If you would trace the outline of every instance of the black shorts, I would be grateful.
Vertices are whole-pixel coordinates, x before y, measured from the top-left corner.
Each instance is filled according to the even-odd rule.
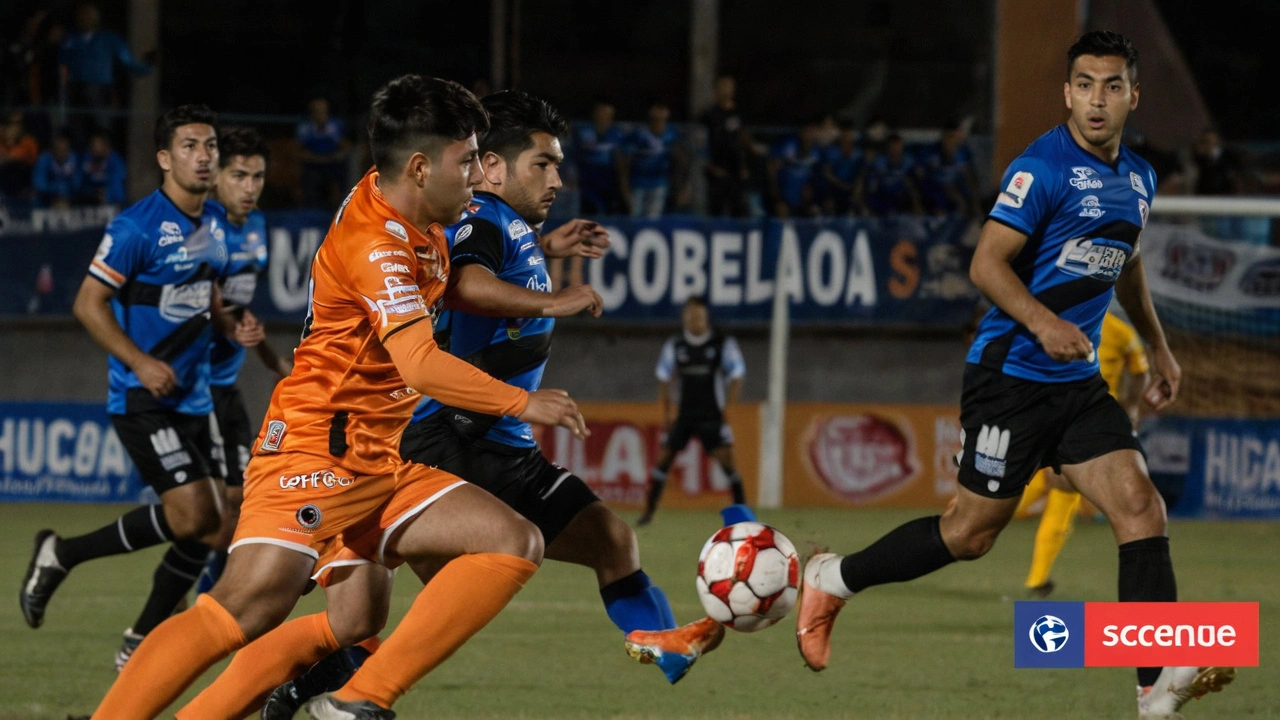
[[[721,420],[685,420],[681,418],[677,418],[668,432],[662,444],[673,453],[678,453],[686,447],[691,438],[697,437],[707,453],[719,447],[733,445],[733,437],[731,428]]]
[[[548,462],[538,447],[526,448],[510,447],[482,440],[468,440],[457,431],[445,416],[445,411],[410,424],[403,433],[400,449],[403,460],[434,466],[455,475],[489,492],[538,527],[549,545],[581,510],[599,500],[585,482],[567,470]]]
[[[257,433],[251,424],[241,391],[237,386],[210,386],[214,407],[214,413],[221,436],[224,450],[226,472],[225,479],[227,486],[242,487],[244,480],[244,472],[251,456],[251,448]]]
[[[157,409],[110,416],[111,422],[127,452],[137,467],[142,480],[160,494],[190,481],[208,477],[225,478],[222,442],[213,414],[198,416]]]
[[[1082,380],[1063,383],[1040,383],[1017,378],[970,363],[965,368],[961,405],[961,425],[963,429],[963,450],[960,457],[958,479],[961,485],[973,492],[989,498],[1016,498],[1039,468],[1076,464],[1122,449],[1142,450],[1128,417],[1099,375]]]

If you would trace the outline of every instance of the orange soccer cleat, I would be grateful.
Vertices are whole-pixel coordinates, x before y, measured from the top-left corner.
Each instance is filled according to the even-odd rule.
[[[845,605],[846,600],[818,588],[820,568],[827,562],[839,562],[841,556],[831,553],[822,553],[811,558],[806,565],[800,595],[797,616],[797,642],[800,653],[807,667],[816,672],[822,670],[827,666],[830,655],[830,637],[836,616]]]
[[[724,638],[725,631],[723,625],[707,617],[675,629],[656,631],[634,630],[626,636],[625,647],[631,657],[645,664],[655,664],[663,671],[670,683],[675,684],[685,675],[699,657],[717,648]]]

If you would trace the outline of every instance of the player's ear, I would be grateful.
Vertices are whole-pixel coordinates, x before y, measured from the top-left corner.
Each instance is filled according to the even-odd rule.
[[[1068,110],[1072,110],[1071,91],[1071,84],[1069,80],[1063,85],[1064,99],[1065,105]]]
[[[480,167],[486,182],[493,185],[501,185],[506,174],[505,161],[499,154],[492,152],[487,152],[481,157]]]
[[[158,150],[156,156],[157,163],[162,170],[162,171],[167,172],[171,170],[171,156],[168,150]]]
[[[1138,108],[1139,98],[1140,84],[1135,82],[1132,87],[1131,92],[1131,99],[1129,109],[1131,111],[1136,110],[1137,106]]]
[[[425,154],[420,152],[416,152],[409,158],[406,170],[406,175],[416,183],[420,187],[424,187],[431,173],[432,167],[431,158]]]

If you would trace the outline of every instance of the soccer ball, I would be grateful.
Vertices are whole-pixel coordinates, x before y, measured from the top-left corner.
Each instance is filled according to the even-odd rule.
[[[771,626],[786,616],[796,601],[800,576],[800,561],[793,545],[784,535],[772,527],[756,522],[741,522],[723,528],[714,534],[702,548],[699,558],[696,586],[700,600],[708,616],[730,628],[745,632],[754,632]]]

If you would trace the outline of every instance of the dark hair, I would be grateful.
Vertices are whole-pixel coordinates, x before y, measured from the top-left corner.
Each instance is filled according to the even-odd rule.
[[[204,104],[188,104],[175,107],[162,115],[156,125],[154,137],[157,151],[170,149],[178,127],[191,124],[205,124],[217,128],[217,114]]]
[[[382,171],[405,159],[405,154],[421,150],[433,156],[443,148],[442,140],[457,141],[464,140],[473,134],[484,134],[489,128],[487,115],[479,100],[466,88],[453,81],[407,74],[390,81],[374,94],[367,128],[374,165]]]
[[[1069,49],[1067,55],[1067,74],[1069,82],[1075,60],[1082,55],[1105,57],[1117,56],[1125,59],[1130,83],[1136,83],[1137,77],[1139,54],[1129,39],[1117,32],[1100,30],[1087,33],[1079,38]]]
[[[219,136],[219,167],[226,167],[234,156],[249,158],[256,156],[262,156],[265,162],[270,160],[269,148],[265,139],[257,130],[247,127],[234,127],[221,130]]]
[[[555,137],[563,136],[568,130],[568,123],[558,110],[545,100],[520,90],[508,90],[489,95],[482,99],[482,104],[489,117],[489,130],[479,142],[479,149],[482,155],[492,152],[510,162],[534,145],[532,137],[535,132],[544,132]]]

